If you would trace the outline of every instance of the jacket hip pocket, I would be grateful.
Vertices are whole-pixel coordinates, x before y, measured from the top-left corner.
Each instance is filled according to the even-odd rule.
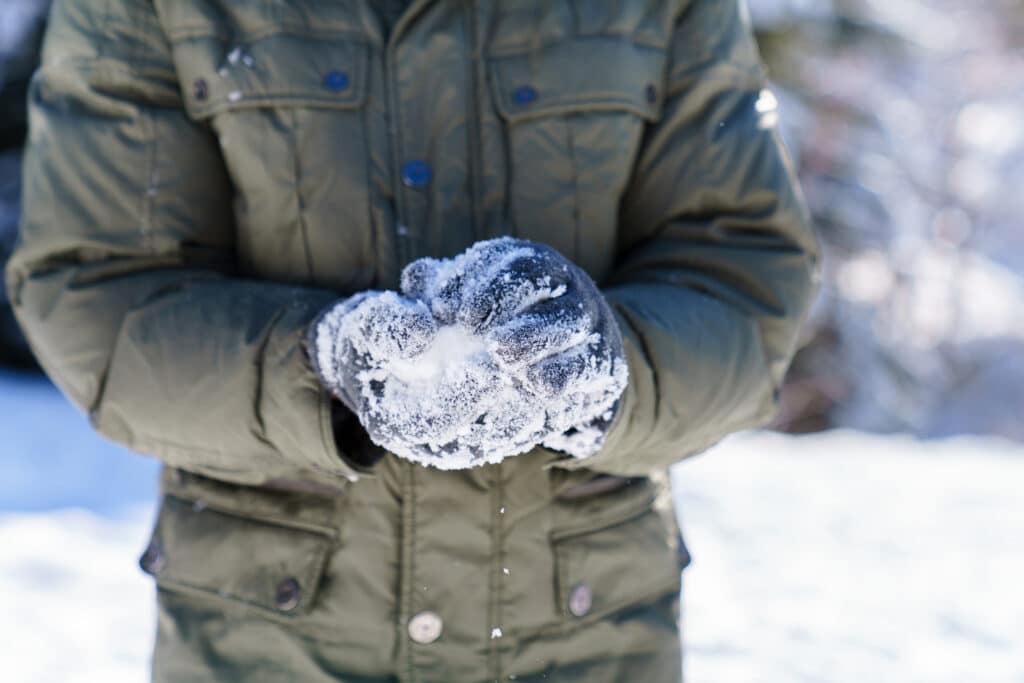
[[[591,524],[554,532],[551,537],[555,556],[557,609],[563,622],[580,623],[599,620],[620,610],[654,601],[668,593],[680,591],[682,571],[686,564],[686,555],[678,550],[678,533],[654,507],[655,495],[635,497],[630,503],[615,510],[615,514],[598,518]]]
[[[240,603],[277,617],[293,617],[307,613],[314,605],[328,555],[335,540],[330,530],[305,524],[291,524],[248,517],[171,495],[164,495],[157,522],[148,547],[140,559],[141,569],[154,577],[161,588],[232,603]]]

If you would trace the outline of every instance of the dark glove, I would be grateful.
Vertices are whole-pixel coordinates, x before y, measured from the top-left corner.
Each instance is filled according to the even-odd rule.
[[[622,340],[610,310],[594,283],[584,272],[547,246],[507,238],[479,243],[452,260],[420,259],[402,271],[402,292],[365,292],[330,308],[311,326],[308,343],[318,377],[358,418],[373,442],[408,460],[449,470],[496,462],[541,444],[581,457],[593,454],[602,445],[627,379]]]
[[[372,442],[412,462],[447,469],[460,469],[499,460],[509,453],[495,446],[505,437],[533,428],[516,408],[505,409],[502,397],[510,391],[509,383],[480,342],[480,353],[458,356],[449,344],[450,326],[443,337],[429,308],[423,302],[396,293],[371,291],[359,294],[327,309],[310,327],[306,338],[313,368],[322,383],[357,417]],[[536,443],[536,438],[517,450],[521,452]],[[454,356],[459,361],[453,365],[444,364]]]
[[[439,324],[460,326],[482,336],[501,369],[514,377],[532,395],[546,406],[546,421],[541,443],[581,458],[598,451],[613,420],[618,399],[626,385],[628,372],[622,337],[610,308],[594,281],[580,268],[549,246],[518,239],[504,238],[478,243],[452,261],[425,259],[410,264],[403,273],[402,292],[428,303]]]

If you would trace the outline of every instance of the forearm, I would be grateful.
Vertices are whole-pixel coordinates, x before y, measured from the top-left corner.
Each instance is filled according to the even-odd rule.
[[[317,470],[333,477],[352,473],[338,453],[331,430],[331,402],[305,361],[303,329],[319,310],[337,298],[335,292],[247,278],[240,267],[233,204],[234,188],[212,130],[185,113],[168,45],[151,7],[119,5],[100,10],[92,2],[66,0],[54,5],[42,64],[29,92],[30,139],[25,158],[24,212],[19,243],[7,267],[7,282],[16,314],[45,370],[103,434],[136,450],[158,456],[173,465],[249,483],[280,474]]]
[[[758,334],[751,322],[715,300],[695,292],[681,292],[662,285],[649,285],[608,293],[625,339],[631,381],[619,404],[619,411],[601,453],[584,460],[559,462],[559,466],[584,467],[622,475],[642,475],[704,450],[731,432],[761,424],[772,415],[775,399]],[[660,311],[653,326],[645,296],[675,297],[678,307]]]
[[[310,370],[301,345],[306,324],[337,296],[327,291],[223,276],[212,271],[181,268],[153,268],[127,275],[125,262],[38,270],[23,280],[15,278],[15,312],[43,366],[71,399],[86,412],[100,433],[133,449],[156,456],[173,465],[235,479],[256,480],[291,470],[320,470],[336,476],[351,473],[338,452],[332,435],[330,398]]]
[[[568,467],[584,466],[616,473],[638,474],[665,466],[704,449],[733,431],[764,424],[774,412],[777,392],[796,347],[799,331],[816,289],[817,245],[790,161],[775,129],[773,99],[763,91],[764,81],[752,36],[735,1],[695,0],[680,21],[673,43],[673,61],[666,86],[667,96],[661,119],[646,132],[631,185],[620,210],[620,255],[604,291],[617,313],[627,344],[631,380],[604,448],[589,461],[559,463]]]

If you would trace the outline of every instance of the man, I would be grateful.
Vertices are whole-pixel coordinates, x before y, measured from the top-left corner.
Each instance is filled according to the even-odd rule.
[[[772,120],[774,114],[746,17],[735,0],[593,2],[417,0],[405,8],[367,2],[257,2],[250,0],[57,0],[33,93],[22,239],[6,273],[17,316],[45,370],[105,436],[166,462],[160,518],[142,563],[158,584],[159,626],[154,680],[452,681],[679,681],[681,673],[677,619],[680,571],[688,560],[672,520],[658,501],[665,467],[769,416],[813,289],[816,244]],[[370,439],[368,414],[306,354],[314,323],[358,292],[400,289],[401,270],[420,257],[451,258],[500,235],[552,250],[551,270],[571,271],[586,304],[607,313],[603,329],[628,366],[628,380],[593,448],[576,453],[542,445],[492,464],[450,471],[399,457]]]

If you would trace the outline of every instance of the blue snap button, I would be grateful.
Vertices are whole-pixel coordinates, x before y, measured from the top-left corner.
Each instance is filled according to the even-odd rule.
[[[427,163],[421,160],[413,160],[404,164],[401,169],[401,175],[403,183],[410,188],[420,188],[424,187],[430,183],[432,176],[432,169]]]
[[[645,96],[647,101],[652,104],[656,103],[658,98],[658,92],[656,86],[652,83],[648,83],[645,88]]]
[[[514,101],[518,104],[523,105],[531,103],[537,99],[538,93],[534,87],[527,85],[517,87],[513,94]]]
[[[349,85],[349,78],[347,73],[336,70],[332,70],[325,75],[323,81],[324,87],[335,92],[341,91],[347,89]]]

